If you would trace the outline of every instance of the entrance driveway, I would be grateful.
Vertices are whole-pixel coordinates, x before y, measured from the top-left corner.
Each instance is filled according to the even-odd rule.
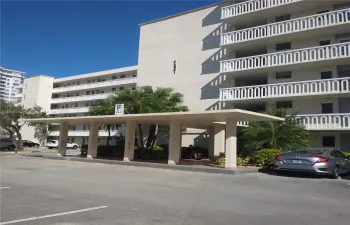
[[[1,205],[0,224],[44,224],[134,224],[176,224],[180,225],[189,224],[207,225],[218,224],[228,225],[233,224],[268,225],[293,224],[316,224],[320,225],[327,224],[348,225],[350,220],[350,180],[346,179],[337,180],[293,177],[283,177],[264,174],[227,175],[196,173],[126,166],[47,159],[16,155],[0,156],[1,177],[0,192]]]

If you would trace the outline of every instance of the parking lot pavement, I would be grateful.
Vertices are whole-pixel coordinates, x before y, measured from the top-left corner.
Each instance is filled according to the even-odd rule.
[[[200,225],[209,224],[240,224],[261,225],[300,224],[304,225],[313,224],[321,225],[326,224],[348,225],[350,220],[350,178],[336,180],[299,177],[286,177],[263,174],[249,174],[236,176],[185,172],[81,162],[63,161],[29,157],[18,155],[12,155],[0,158],[1,176],[0,193],[1,204],[0,225],[11,224],[58,224],[182,224],[196,224]]]

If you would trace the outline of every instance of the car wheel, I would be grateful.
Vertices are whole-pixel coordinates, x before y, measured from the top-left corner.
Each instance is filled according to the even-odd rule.
[[[74,144],[73,149],[77,149],[77,146],[75,145]]]
[[[11,151],[13,151],[15,148],[15,146],[11,145],[9,147],[8,145],[8,150]]]
[[[332,174],[331,175],[332,180],[333,179],[337,179],[339,176],[339,168],[340,167],[336,166],[335,167]]]

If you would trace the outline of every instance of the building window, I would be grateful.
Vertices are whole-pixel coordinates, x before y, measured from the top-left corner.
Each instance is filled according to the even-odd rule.
[[[90,95],[90,91],[88,91],[87,90],[86,95]]]
[[[125,78],[125,75],[121,75],[120,78]]]
[[[321,79],[331,79],[332,77],[332,71],[325,71],[321,72]]]
[[[284,72],[279,72],[275,74],[275,78],[278,79],[290,79],[292,76],[292,72],[290,71],[286,71]]]
[[[106,81],[104,80],[106,79],[102,79],[102,82]]]
[[[112,88],[112,91],[115,91],[116,89],[117,88]]]
[[[101,91],[101,94],[105,93],[103,92],[105,91]]]
[[[322,114],[329,114],[333,113],[333,108],[334,104],[332,103],[322,103]]]
[[[281,102],[276,102],[276,107],[277,109],[284,108],[292,108],[292,101],[279,101]]]
[[[177,65],[176,61],[177,60],[173,61],[173,73],[175,74],[177,69]]]
[[[98,77],[97,82],[101,82],[101,79],[99,78]]]
[[[333,136],[323,136],[322,139],[322,143],[323,147],[335,147],[335,137]]]
[[[75,103],[74,106],[77,107],[78,107],[78,103]]]
[[[112,76],[112,78],[113,80],[117,78],[116,76]]]
[[[136,77],[136,75],[131,76],[134,77]]]
[[[91,94],[94,95],[95,93],[95,91],[91,91]]]
[[[124,87],[120,87],[120,90],[124,90]]]
[[[91,83],[91,81],[89,80],[87,80],[87,83]]]
[[[287,43],[283,43],[277,44],[275,45],[276,49],[276,51],[279,51],[291,49],[291,42],[285,42]]]
[[[324,41],[320,41],[319,44],[320,46],[329,45],[330,45],[330,40],[322,40]]]
[[[275,22],[280,22],[288,20],[292,19],[290,18],[292,17],[288,14],[286,15],[279,16],[275,18]]]

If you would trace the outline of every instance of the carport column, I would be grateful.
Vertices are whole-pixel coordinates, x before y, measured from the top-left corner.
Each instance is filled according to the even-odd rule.
[[[170,121],[170,130],[169,147],[169,151],[168,164],[177,165],[175,164],[179,163],[181,148],[181,125],[179,121]]]
[[[135,139],[136,121],[130,121],[126,123],[125,143],[124,156],[123,161],[129,162],[130,161],[134,159],[134,153]]]
[[[236,168],[237,164],[236,165],[237,151],[237,120],[233,118],[227,118],[226,123],[226,143],[225,162],[225,168]]]
[[[61,156],[66,156],[67,143],[68,139],[68,133],[69,127],[68,123],[61,123],[60,126],[60,134],[59,138],[58,155]]]
[[[214,127],[210,127],[212,128],[207,129],[207,132],[209,136],[209,149],[208,153],[210,157],[213,157],[214,155],[214,135],[215,137]]]
[[[89,138],[88,145],[88,149],[87,158],[88,158],[92,159],[97,157],[98,138],[99,132],[99,125],[95,123],[91,123],[90,125]]]
[[[225,153],[225,125],[219,124],[215,124],[214,129],[214,156],[219,156],[220,153]]]

